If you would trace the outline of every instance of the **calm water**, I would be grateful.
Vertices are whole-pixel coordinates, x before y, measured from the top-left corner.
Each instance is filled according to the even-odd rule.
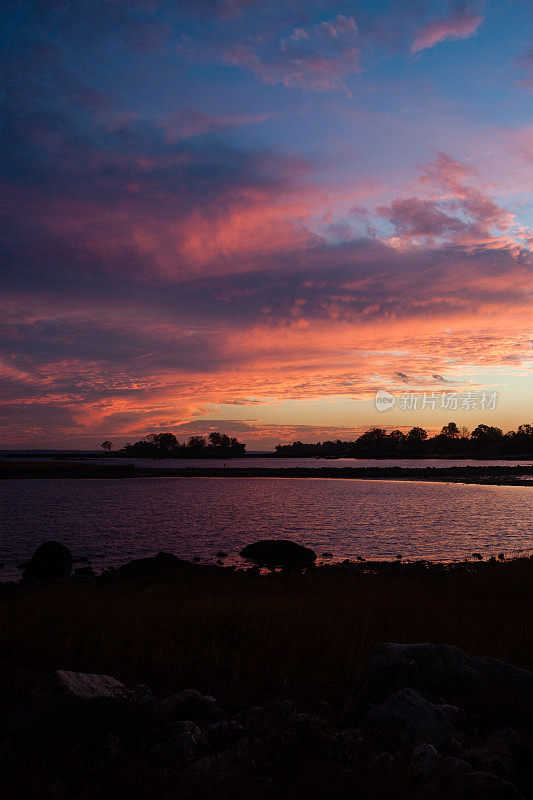
[[[51,538],[64,542],[76,556],[87,556],[97,568],[165,550],[185,558],[199,557],[212,562],[220,549],[229,554],[228,562],[239,563],[238,551],[247,543],[263,538],[287,537],[314,548],[319,554],[329,550],[336,560],[358,556],[385,559],[400,553],[406,558],[450,559],[468,557],[475,551],[487,556],[533,548],[533,491],[528,487],[463,485],[414,482],[263,478],[140,478],[119,480],[33,479],[0,481],[1,532],[0,537],[0,560],[6,564],[0,575],[4,581],[20,575],[14,566],[29,557],[39,543]]]

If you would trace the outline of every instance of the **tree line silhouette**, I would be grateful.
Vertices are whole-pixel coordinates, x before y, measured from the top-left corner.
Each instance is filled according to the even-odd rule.
[[[246,445],[234,438],[218,432],[211,432],[207,438],[200,436],[193,436],[185,443],[180,443],[174,434],[167,432],[162,433],[153,433],[134,443],[129,443],[119,452],[128,456],[160,458],[227,458],[244,456]]]
[[[406,433],[396,429],[387,434],[385,429],[376,427],[364,433],[354,441],[328,441],[308,444],[298,441],[285,445],[278,444],[275,449],[276,455],[286,457],[320,457],[399,458],[425,457],[446,458],[533,458],[533,426],[528,424],[520,425],[516,431],[512,430],[504,434],[500,428],[483,424],[478,425],[471,433],[464,427],[460,428],[453,422],[449,422],[436,436],[428,437],[427,431],[420,427],[414,427]]]
[[[398,429],[388,432],[383,428],[375,427],[364,433],[354,441],[332,440],[314,443],[295,441],[291,444],[277,445],[272,455],[286,457],[314,457],[331,458],[346,457],[369,458],[514,458],[527,459],[533,458],[533,425],[525,424],[505,433],[497,427],[480,424],[470,433],[466,427],[459,428],[455,422],[449,422],[432,438],[422,427],[414,427],[406,433]],[[171,432],[153,433],[134,443],[128,443],[118,453],[128,456],[156,458],[230,458],[246,456],[246,444],[233,437],[215,431],[206,436],[191,436],[187,442],[180,443]],[[106,441],[100,446],[109,451],[113,443]]]

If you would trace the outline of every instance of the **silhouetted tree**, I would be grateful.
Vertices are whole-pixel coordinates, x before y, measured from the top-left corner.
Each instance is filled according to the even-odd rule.
[[[441,429],[441,435],[447,438],[460,438],[460,431],[458,427],[455,422],[450,422]]]
[[[427,432],[423,429],[419,427],[414,427],[407,433],[407,441],[410,443],[417,443],[425,441],[427,438]]]
[[[132,444],[128,443],[121,452],[132,456],[164,458],[207,457],[232,457],[244,455],[246,446],[235,438],[231,438],[225,434],[214,432],[208,437],[209,444],[203,436],[191,436],[187,444],[181,444],[171,432],[147,434],[144,439]]]
[[[364,456],[373,455],[379,457],[386,454],[387,436],[386,430],[381,428],[372,428],[372,429],[363,434],[357,439],[356,447],[357,453]]]
[[[503,440],[503,431],[499,428],[480,424],[471,432],[471,440],[474,446],[475,453],[480,456],[488,456],[498,455],[501,451],[501,444]]]
[[[106,440],[100,445],[102,446],[100,447],[109,452],[112,448],[112,442],[108,440]]]
[[[198,455],[202,454],[206,447],[206,441],[204,437],[198,436],[192,436],[189,440],[187,444],[187,448],[191,451],[191,454]]]
[[[350,457],[379,458],[442,457],[533,458],[533,425],[527,424],[520,425],[517,431],[510,431],[503,435],[501,428],[480,424],[469,436],[468,429],[459,427],[453,421],[444,426],[439,434],[430,438],[423,428],[415,426],[406,434],[396,428],[389,433],[383,428],[374,428],[364,433],[355,441],[330,440],[314,443],[304,443],[298,440],[286,445],[278,444],[275,448],[275,455],[291,457]],[[200,436],[192,436],[186,444],[180,444],[172,433],[150,434],[140,441],[133,444],[127,444],[121,452],[130,455],[145,457],[201,457],[230,458],[244,455],[246,446],[235,438],[213,430],[206,439]]]
[[[392,431],[389,435],[390,448],[390,452],[391,456],[401,456],[405,454],[407,450],[407,435],[397,429]]]
[[[154,446],[157,455],[164,457],[171,457],[176,453],[179,447],[179,443],[174,434],[168,432],[163,433],[150,434],[145,437],[145,440]]]

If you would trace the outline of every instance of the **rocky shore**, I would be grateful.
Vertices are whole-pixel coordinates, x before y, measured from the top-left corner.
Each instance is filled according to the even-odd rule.
[[[299,712],[290,699],[254,707],[178,687],[175,694],[157,699],[146,685],[127,687],[112,676],[57,670],[31,694],[20,710],[0,721],[0,795],[7,800],[35,797],[80,798],[136,798],[169,797],[189,799],[252,800],[259,798],[347,798],[454,800],[526,800],[533,793],[533,673],[490,658],[478,658],[448,645],[383,643],[370,653],[356,676],[341,719],[334,722],[318,715]]]
[[[374,576],[416,578],[451,575],[472,574],[490,576],[505,562],[510,568],[514,564],[524,563],[533,568],[533,555],[524,555],[506,560],[504,553],[484,559],[480,553],[473,553],[471,559],[448,562],[434,562],[426,560],[404,561],[400,553],[394,560],[372,560],[359,557],[355,560],[346,559],[330,563],[331,553],[323,553],[320,561],[315,551],[289,540],[263,540],[246,546],[241,551],[242,567],[238,568],[233,564],[225,565],[226,552],[218,552],[216,564],[200,563],[179,558],[172,553],[161,552],[154,556],[138,558],[116,567],[109,567],[97,572],[86,558],[75,559],[67,547],[57,542],[46,542],[38,547],[31,559],[18,565],[22,573],[21,581],[0,583],[0,596],[13,596],[29,587],[49,584],[106,586],[126,584],[150,585],[154,582],[171,582],[187,575],[200,579],[234,574],[259,576],[270,573],[273,578],[288,578],[295,575],[333,578],[343,576]],[[74,566],[81,561],[84,566]]]
[[[0,797],[10,800],[41,798],[48,800],[300,800],[529,800],[533,795],[533,684],[531,639],[533,559],[528,558],[443,564],[359,561],[317,566],[317,554],[291,541],[267,540],[243,548],[251,566],[242,571],[185,561],[165,552],[97,574],[88,565],[73,570],[70,551],[58,542],[43,543],[26,565],[21,582],[3,585],[0,594]]]

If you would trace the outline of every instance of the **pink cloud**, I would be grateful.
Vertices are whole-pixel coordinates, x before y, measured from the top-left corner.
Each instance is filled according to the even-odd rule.
[[[343,80],[348,75],[361,71],[361,53],[356,44],[358,32],[354,19],[340,14],[336,19],[321,23],[308,29],[296,28],[289,37],[280,39],[273,49],[269,48],[256,52],[249,44],[237,44],[225,52],[225,62],[250,69],[265,83],[271,85],[280,84],[288,88],[297,88],[305,90],[320,91],[340,89],[350,94]]]
[[[430,48],[443,41],[450,40],[466,39],[475,35],[484,18],[468,10],[462,2],[456,8],[450,17],[429,22],[417,31],[410,49],[410,53],[416,53],[422,50]]]

